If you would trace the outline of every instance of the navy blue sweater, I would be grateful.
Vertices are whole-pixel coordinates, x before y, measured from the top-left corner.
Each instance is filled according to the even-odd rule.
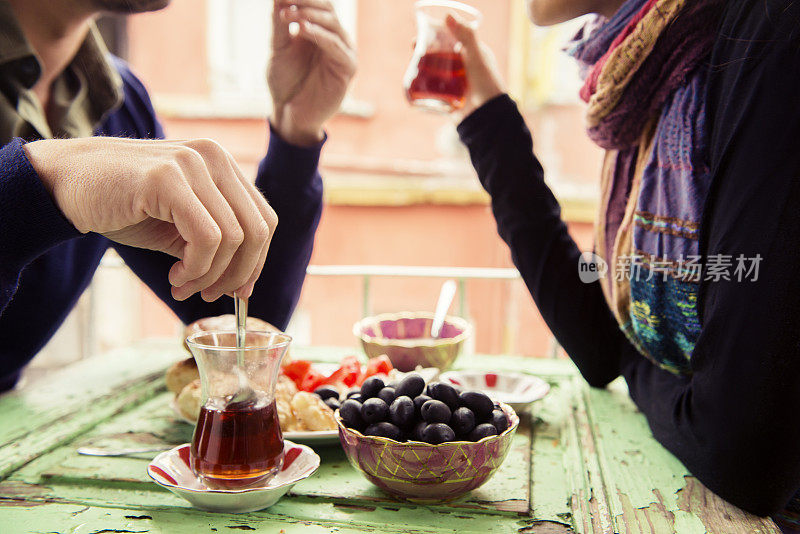
[[[711,59],[708,98],[712,183],[701,225],[701,253],[764,258],[756,282],[719,281],[701,283],[699,304],[703,328],[691,358],[692,375],[677,376],[659,368],[637,352],[622,333],[607,304],[599,282],[585,285],[578,277],[579,250],[562,222],[558,203],[545,183],[543,169],[533,154],[531,136],[513,102],[505,95],[492,100],[465,119],[458,129],[485,189],[490,193],[498,229],[547,324],[590,384],[601,387],[622,374],[628,383],[631,397],[646,416],[655,437],[710,489],[736,505],[763,516],[783,509],[800,486],[800,215],[800,4],[787,0],[747,0],[727,3]]]
[[[16,384],[21,369],[43,346],[58,328],[90,282],[102,256],[109,247],[114,248],[134,272],[186,323],[198,318],[233,312],[232,299],[223,297],[212,303],[205,303],[198,294],[180,303],[171,298],[167,273],[176,259],[165,254],[117,244],[98,234],[80,234],[60,212],[27,159],[23,149],[24,140],[16,139],[0,148],[0,392]],[[264,268],[250,301],[249,313],[284,329],[296,305],[312,250],[314,235],[322,209],[322,181],[317,169],[321,145],[302,149],[284,142],[273,132],[270,137],[267,155],[260,163],[256,183],[280,218]],[[114,59],[124,83],[124,105],[106,118],[96,135],[140,138],[162,138],[163,133],[145,88],[122,61]]]

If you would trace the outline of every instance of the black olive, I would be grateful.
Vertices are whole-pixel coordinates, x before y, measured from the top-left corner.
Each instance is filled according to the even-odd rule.
[[[388,406],[382,399],[376,398],[370,398],[365,401],[361,407],[361,415],[365,423],[369,424],[381,422],[386,420],[388,416]]]
[[[436,382],[427,386],[427,394],[434,399],[444,402],[450,409],[452,411],[456,410],[459,406],[459,399],[458,394],[454,388],[450,385],[442,382]]]
[[[377,396],[380,391],[386,386],[383,381],[379,376],[374,376],[366,379],[362,384],[360,392],[363,400],[366,400]]]
[[[393,403],[389,407],[389,417],[391,422],[402,429],[407,429],[412,427],[416,421],[414,405],[413,401],[408,396],[400,396],[395,399]]]
[[[501,409],[496,409],[492,412],[490,421],[496,429],[498,434],[500,434],[509,428],[510,424],[506,415]]]
[[[417,441],[423,441],[422,437],[422,433],[424,429],[428,426],[428,423],[424,421],[419,421],[412,430],[410,434],[410,439]]]
[[[380,391],[376,397],[380,398],[389,405],[394,401],[397,396],[395,393],[395,388],[387,386],[380,390]]]
[[[326,400],[330,398],[334,398],[338,400],[339,396],[339,393],[337,389],[331,386],[322,386],[313,391],[315,394],[319,396],[322,400]]]
[[[484,421],[491,415],[494,408],[494,403],[485,393],[477,391],[467,391],[460,394],[459,397],[460,404],[471,409],[474,413],[477,420]]]
[[[426,426],[421,432],[422,441],[433,444],[437,444],[455,440],[455,433],[448,425],[441,423],[434,423]]]
[[[339,409],[340,416],[345,426],[359,431],[364,429],[364,422],[361,414],[362,404],[355,400],[349,399],[344,401]]]
[[[421,394],[414,398],[415,413],[417,418],[421,418],[421,408],[424,403],[433,399],[427,395]]]
[[[422,405],[421,411],[421,415],[424,420],[429,423],[446,423],[450,421],[451,415],[451,411],[445,403],[437,400],[429,400]]]
[[[356,393],[349,396],[348,399],[352,399],[357,401],[360,403],[362,403],[364,399],[360,393]]]
[[[363,435],[384,437],[398,441],[402,441],[402,434],[399,428],[393,424],[388,422],[378,422],[367,427]]]
[[[395,389],[395,392],[398,397],[403,396],[407,396],[413,399],[419,395],[422,394],[425,388],[425,383],[423,378],[417,374],[409,374],[402,379],[397,385]]]
[[[356,395],[359,395],[360,397],[360,388],[355,388],[350,390],[349,390],[346,395],[346,398],[350,398]]]
[[[334,410],[340,409],[341,405],[340,401],[336,398],[329,398],[324,400],[325,404],[333,410],[336,411]]]
[[[488,423],[484,423],[479,425],[475,427],[469,435],[469,441],[478,441],[486,437],[490,436],[497,435],[497,430],[493,425]]]
[[[454,411],[450,420],[450,425],[456,434],[460,436],[466,436],[475,428],[475,415],[469,408],[461,407]]]

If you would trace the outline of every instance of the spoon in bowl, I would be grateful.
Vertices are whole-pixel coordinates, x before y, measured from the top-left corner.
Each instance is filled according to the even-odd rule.
[[[456,291],[456,284],[454,280],[448,280],[443,283],[436,306],[433,321],[431,327],[431,337],[435,339],[440,337],[442,328],[446,314],[450,307]]]

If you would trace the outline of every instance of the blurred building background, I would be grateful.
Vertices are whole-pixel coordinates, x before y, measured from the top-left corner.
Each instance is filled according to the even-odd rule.
[[[476,267],[513,267],[508,250],[497,235],[486,194],[481,189],[451,118],[410,108],[400,84],[409,59],[415,31],[413,0],[333,0],[342,20],[356,43],[360,68],[340,113],[328,125],[329,138],[322,156],[322,172],[325,182],[325,207],[311,265],[372,265]],[[149,89],[168,136],[178,138],[213,137],[230,151],[251,176],[267,146],[269,102],[265,80],[272,0],[175,0],[162,12],[101,21],[101,28],[111,49],[126,58]],[[545,168],[547,179],[559,198],[570,229],[583,251],[591,249],[591,224],[595,214],[601,152],[585,137],[576,68],[560,49],[577,28],[575,24],[547,29],[534,29],[527,19],[524,0],[467,0],[485,14],[479,32],[495,54],[512,96],[518,101],[534,135],[535,149]],[[109,256],[73,315],[41,357],[40,362],[66,361],[149,336],[178,336],[181,327],[174,315],[113,256]],[[368,302],[364,303],[361,278],[310,276],[290,329],[300,344],[355,346],[351,330],[366,306],[373,312],[433,309],[442,279],[393,278],[373,279]],[[483,353],[509,352],[542,357],[548,350],[550,335],[521,281],[478,280],[467,282],[464,313],[475,325],[474,350]]]

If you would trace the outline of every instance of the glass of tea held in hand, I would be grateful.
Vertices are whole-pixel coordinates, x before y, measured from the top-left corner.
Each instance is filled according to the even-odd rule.
[[[444,0],[424,0],[415,3],[417,33],[414,54],[404,77],[404,86],[408,100],[412,105],[426,109],[441,112],[450,112],[464,107],[468,83],[462,57],[458,49],[458,42],[445,25],[446,15],[453,15],[465,23],[477,28],[482,17],[481,13],[473,7],[459,2]]]
[[[247,331],[242,346],[237,348],[236,331],[213,332],[199,332],[188,337],[186,341],[198,365],[201,383],[201,408],[190,448],[190,462],[193,472],[211,488],[235,489],[264,484],[281,470],[284,445],[275,402],[275,389],[281,361],[291,341],[288,335],[272,332]]]

